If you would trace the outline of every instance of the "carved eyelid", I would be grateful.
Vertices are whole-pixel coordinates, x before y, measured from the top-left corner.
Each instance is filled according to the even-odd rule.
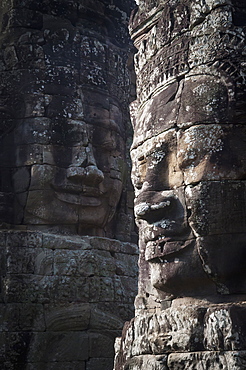
[[[145,162],[147,158],[151,157],[152,156],[156,153],[154,152],[148,152],[142,155],[138,158],[138,162]]]
[[[205,157],[205,155],[200,153],[196,151],[191,151],[186,154],[186,156],[180,158],[179,161],[179,166],[182,170],[183,169],[190,167],[192,165],[193,167],[198,165]]]
[[[144,155],[141,155],[138,159],[139,163],[140,162],[146,161],[144,160],[146,159]]]

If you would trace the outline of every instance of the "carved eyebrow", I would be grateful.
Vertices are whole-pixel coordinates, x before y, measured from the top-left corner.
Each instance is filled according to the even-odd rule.
[[[146,158],[150,157],[155,158],[159,156],[161,153],[162,155],[162,156],[166,154],[164,150],[160,148],[159,150],[155,148],[152,148],[154,149],[147,151],[149,152],[146,152],[145,156]]]

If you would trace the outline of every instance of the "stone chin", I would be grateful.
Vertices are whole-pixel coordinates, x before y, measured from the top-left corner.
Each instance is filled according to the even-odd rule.
[[[165,255],[159,256],[149,260],[151,282],[152,286],[162,293],[176,297],[188,296],[199,297],[209,295],[216,295],[216,287],[212,280],[208,276],[204,270],[201,259],[197,250],[196,241],[194,239],[183,243],[183,247],[176,251]]]
[[[155,247],[146,246],[145,254],[145,258],[150,267],[150,273],[151,285],[164,295],[177,297],[188,296],[196,297],[211,296],[224,296],[230,294],[245,294],[246,288],[245,263],[246,250],[246,234],[237,234],[211,235],[194,239],[179,245],[177,241],[176,250],[172,247],[175,245],[172,241],[172,246],[166,247],[166,254]],[[170,253],[167,253],[168,249]]]

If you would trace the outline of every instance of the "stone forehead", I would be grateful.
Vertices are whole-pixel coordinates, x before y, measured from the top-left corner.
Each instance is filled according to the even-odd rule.
[[[232,139],[237,139],[238,142],[245,141],[246,127],[242,125],[226,124],[200,124],[191,126],[185,129],[177,128],[172,128],[161,133],[154,135],[141,140],[137,136],[133,142],[131,150],[139,149],[141,151],[146,152],[150,148],[158,147],[161,143],[166,142],[170,142],[170,139],[172,139],[172,144],[175,137],[180,143],[185,144],[189,146],[196,145],[200,145],[203,138],[206,140],[203,143],[207,149],[210,145],[216,144],[216,138],[220,137],[222,138],[229,137]]]
[[[175,144],[177,139],[177,133],[175,129],[171,129],[169,130],[161,133],[155,136],[148,138],[144,141],[139,141],[141,142],[134,141],[131,150],[131,154],[133,158],[136,154],[138,155],[140,154],[146,154],[152,150],[158,150],[158,148],[160,148],[163,143]]]
[[[173,128],[142,140],[139,140],[139,137],[136,137],[131,148],[132,156],[134,156],[134,153],[143,154],[147,154],[151,150],[158,150],[163,143],[166,143],[169,147],[175,145],[180,144],[186,147],[200,146],[202,140],[206,140],[203,143],[207,149],[212,148],[216,145],[218,145],[217,141],[218,137],[222,138],[230,133],[231,137],[238,135],[239,130],[244,137],[245,131],[244,127],[233,127],[232,125],[228,126],[218,125],[196,125],[184,130],[180,129],[178,130]]]
[[[173,1],[165,0],[137,0],[136,2],[139,7],[138,16],[139,18],[132,20],[133,25],[135,25],[134,21],[139,23],[143,22],[143,27],[148,25],[144,24],[145,19],[153,16],[156,12],[159,13],[164,8],[168,7],[174,9],[178,9],[183,6],[189,7],[191,13],[193,17],[197,16],[201,13],[205,14],[206,12],[215,8],[216,7],[226,5],[231,5],[232,1],[230,0],[206,0],[202,1],[196,0],[171,0]],[[149,10],[150,13],[143,13],[143,10]],[[158,14],[159,18],[162,14]]]

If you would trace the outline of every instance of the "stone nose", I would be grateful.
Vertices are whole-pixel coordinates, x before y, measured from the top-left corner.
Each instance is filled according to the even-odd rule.
[[[95,165],[90,165],[85,168],[86,173],[86,177],[88,180],[98,184],[103,181],[104,177],[104,175],[102,171],[98,169],[99,168]]]
[[[135,202],[135,215],[137,219],[145,220],[150,224],[156,223],[161,220],[169,219],[174,220],[178,219],[184,216],[184,210],[182,205],[180,201],[176,195],[172,191],[158,192],[150,191],[146,191],[138,196]]]
[[[80,182],[85,185],[93,186],[97,185],[103,181],[104,179],[104,175],[102,171],[97,167],[97,165],[93,152],[92,148],[88,147],[86,153],[86,157],[82,162],[81,164],[76,163],[76,165],[71,165],[67,170],[67,178],[72,181],[77,183]]]
[[[73,166],[68,168],[67,173],[67,178],[75,182],[80,182],[86,185],[89,185],[93,186],[97,185],[103,181],[104,177],[104,175],[102,171],[98,169],[96,165],[88,165],[90,166],[83,167]]]

